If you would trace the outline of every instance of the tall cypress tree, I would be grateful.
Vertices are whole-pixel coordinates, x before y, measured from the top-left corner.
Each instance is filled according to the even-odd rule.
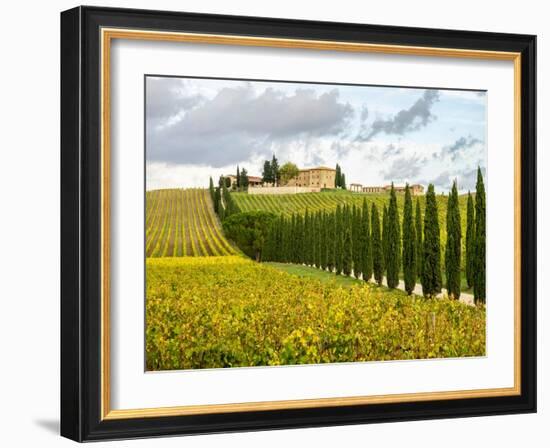
[[[343,249],[342,260],[342,270],[343,274],[347,276],[351,275],[352,265],[352,247],[351,226],[347,224],[344,229],[343,236],[343,246],[342,251]]]
[[[302,260],[304,264],[309,265],[311,264],[311,241],[312,233],[310,230],[310,218],[308,209],[306,208],[303,225],[304,226],[303,237],[303,249]]]
[[[369,281],[372,276],[373,263],[372,256],[372,244],[370,228],[369,208],[366,199],[364,199],[362,208],[361,219],[361,225],[360,229],[361,235],[361,247],[362,253],[361,257],[362,265],[362,273],[364,281]]]
[[[417,242],[416,237],[415,224],[413,216],[413,206],[409,186],[407,183],[405,191],[403,226],[403,246],[402,251],[403,269],[405,289],[409,295],[412,293],[416,284],[416,246]]]
[[[468,191],[467,208],[466,247],[466,254],[465,267],[467,284],[469,288],[472,288],[474,283],[474,268],[475,246],[475,222],[474,205],[471,193]]]
[[[316,266],[317,252],[316,254],[317,248],[317,243],[318,239],[317,228],[316,213],[313,211],[310,215],[310,228],[306,228],[306,232],[311,232],[310,243],[310,266]]]
[[[415,275],[417,278],[421,277],[422,271],[423,240],[422,235],[422,217],[421,212],[420,201],[417,197],[416,203],[415,222],[416,245],[415,254],[416,252],[415,271]]]
[[[387,233],[387,259],[386,263],[387,283],[389,288],[393,288],[398,287],[399,279],[401,252],[401,236],[400,223],[397,205],[397,200],[393,184],[392,182],[390,193],[390,201],[388,210],[387,223],[388,228]]]
[[[337,188],[340,186],[341,180],[340,175],[341,177],[341,172],[339,164],[336,164],[335,181],[335,188]]]
[[[240,189],[241,185],[241,176],[239,167],[237,164],[236,181],[236,185],[237,189]]]
[[[328,227],[326,215],[325,211],[320,211],[320,224],[321,222],[320,231],[320,241],[319,245],[320,261],[320,266],[322,270],[326,270],[327,266],[328,254],[327,234],[328,230],[327,227]]]
[[[378,211],[376,206],[373,202],[371,212],[371,231],[372,255],[373,271],[375,279],[380,286],[382,284],[383,276],[383,254],[380,230],[380,223]]]
[[[327,267],[330,272],[333,272],[335,265],[336,253],[335,255],[336,245],[336,233],[335,212],[331,212],[327,214],[327,233],[326,237],[327,259]]]
[[[485,192],[483,177],[479,166],[478,168],[475,203],[475,244],[474,267],[474,298],[477,303],[485,303],[486,299],[486,280],[485,276],[486,268],[485,264],[486,258],[486,234],[486,215]]]
[[[353,208],[352,219],[352,240],[353,262],[353,269],[355,278],[360,278],[362,272],[363,264],[362,260],[363,248],[362,223],[361,218],[361,213],[359,208],[354,205]]]
[[[384,205],[383,213],[382,218],[381,239],[382,247],[382,270],[385,274],[387,265],[388,251],[388,210],[386,205]]]
[[[305,261],[305,257],[307,251],[305,247],[306,240],[305,242],[304,220],[301,214],[297,214],[297,236],[296,241],[297,251],[296,262],[299,264],[303,264]]]
[[[284,245],[283,243],[284,251],[283,249],[284,254],[283,261],[286,263],[292,262],[291,261],[292,256],[291,251],[292,222],[290,218],[284,218],[284,223],[283,230],[284,228],[283,237]]]
[[[280,177],[279,170],[279,166],[277,158],[273,154],[272,160],[270,165],[271,171],[272,181],[274,182],[274,186],[278,186],[278,184]]]
[[[215,190],[213,180],[211,176],[209,179],[209,190],[212,201],[214,204],[215,198]]]
[[[348,189],[347,188],[346,185],[346,181],[345,174],[343,173],[341,173],[340,180],[340,187],[344,190]]]
[[[310,258],[309,262],[310,266],[315,266],[316,262],[317,237],[317,230],[316,213],[311,213],[309,220],[309,227],[306,226],[306,233],[312,233],[309,240],[310,248]]]
[[[290,227],[290,231],[289,238],[290,242],[289,247],[289,261],[295,263],[296,261],[296,250],[297,252],[296,243],[297,233],[296,214],[293,213],[291,218]]]
[[[446,285],[449,298],[460,299],[461,268],[460,264],[461,256],[461,230],[460,215],[458,197],[457,184],[455,180],[448,198],[446,226],[447,237],[445,255]]]
[[[216,214],[220,215],[221,203],[221,194],[220,187],[218,187],[215,189],[214,198],[214,210],[216,213]]]
[[[315,266],[320,269],[321,268],[322,254],[322,231],[321,212],[317,211],[315,215],[315,220],[314,218],[315,226],[315,231],[316,235],[315,242]]]
[[[433,184],[429,184],[426,196],[426,202],[424,224],[423,253],[423,266],[421,278],[422,283],[423,293],[426,297],[432,297],[441,292],[441,263],[440,258],[441,254],[440,243],[440,233],[436,197]]]
[[[338,275],[342,273],[343,265],[343,216],[342,209],[339,204],[336,209],[335,218],[335,264],[336,274]]]

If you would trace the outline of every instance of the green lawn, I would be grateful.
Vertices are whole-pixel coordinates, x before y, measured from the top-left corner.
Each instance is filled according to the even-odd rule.
[[[325,282],[334,282],[339,285],[349,287],[363,283],[363,281],[355,278],[342,275],[338,275],[312,267],[288,263],[270,262],[266,262],[262,264],[271,266],[288,273],[296,275],[303,278],[313,278]],[[468,293],[473,293],[472,289],[467,287],[465,276],[463,274],[462,278],[461,291]],[[443,286],[445,286],[445,275],[444,270],[442,272]],[[400,279],[403,280],[403,274],[400,272]],[[381,290],[388,289],[384,287],[380,287]],[[419,278],[416,283],[420,283]],[[373,284],[371,283],[372,286],[378,288]]]
[[[363,281],[348,276],[338,275],[312,267],[288,263],[270,262],[266,262],[262,264],[271,266],[288,273],[296,275],[303,278],[313,278],[327,283],[334,282],[338,285],[350,287],[354,285],[359,285],[363,283]]]

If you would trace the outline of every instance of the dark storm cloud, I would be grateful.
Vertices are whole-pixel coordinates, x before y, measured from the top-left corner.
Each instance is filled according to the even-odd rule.
[[[356,139],[363,141],[368,141],[378,134],[381,133],[396,135],[403,135],[406,133],[418,130],[432,122],[436,117],[431,111],[432,107],[439,99],[439,92],[436,90],[425,90],[423,95],[409,108],[400,111],[390,119],[378,119],[373,122],[368,133],[364,132],[360,132]]]
[[[382,173],[384,178],[384,179],[394,181],[410,179],[414,178],[419,174],[422,167],[426,162],[426,159],[415,155],[412,156],[399,158],[393,161],[389,169]]]
[[[277,90],[270,88],[258,95],[250,85],[241,85],[236,87],[223,88],[210,100],[203,100],[187,111],[182,119],[171,125],[158,129],[151,128],[147,122],[147,159],[153,161],[210,165],[217,167],[248,159],[253,154],[271,154],[270,147],[272,142],[280,143],[298,136],[317,137],[340,134],[353,114],[353,108],[348,104],[339,101],[339,93],[337,89],[318,95],[314,90],[300,89],[289,95]]]

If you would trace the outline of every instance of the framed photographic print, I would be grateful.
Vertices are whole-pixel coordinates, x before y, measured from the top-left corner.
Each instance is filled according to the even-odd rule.
[[[80,7],[61,13],[61,233],[62,237],[61,434],[77,441],[536,412],[536,269],[535,36],[88,7]]]

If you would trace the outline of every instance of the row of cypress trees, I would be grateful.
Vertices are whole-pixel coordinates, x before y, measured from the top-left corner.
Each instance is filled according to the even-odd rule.
[[[449,297],[459,298],[461,289],[462,231],[456,180],[448,196],[446,223],[447,236],[444,261],[441,260],[440,224],[435,190],[431,183],[428,187],[423,217],[419,198],[414,208],[409,186],[405,190],[403,217],[399,216],[396,194],[392,184],[388,206],[383,206],[381,223],[378,207],[374,203],[369,207],[366,198],[361,206],[338,205],[335,211],[319,211],[312,213],[306,210],[305,215],[295,214],[290,217],[280,216],[273,221],[265,245],[263,257],[265,261],[289,262],[313,266],[339,274],[350,275],[367,280],[373,278],[379,285],[386,275],[388,288],[398,287],[400,275],[402,271],[406,291],[411,294],[419,280],[425,296],[432,297],[440,293],[443,285],[442,276],[442,264],[446,275],[446,286]],[[468,195],[465,268],[468,285],[473,288],[476,302],[485,302],[485,194],[482,175],[479,169],[475,200],[475,212],[472,195]]]
[[[212,179],[210,176],[209,185],[209,191],[212,199],[214,211],[219,217],[222,222],[224,218],[229,216],[240,211],[224,181],[221,184],[221,186],[215,187]]]

